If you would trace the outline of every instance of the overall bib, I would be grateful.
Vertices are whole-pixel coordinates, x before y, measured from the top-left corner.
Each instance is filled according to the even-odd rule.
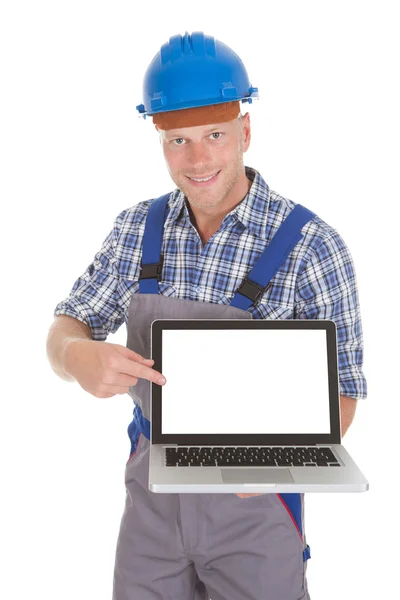
[[[128,391],[134,402],[133,420],[127,428],[132,450],[125,471],[126,501],[116,548],[113,593],[113,600],[223,600],[311,600],[307,590],[306,562],[310,555],[304,532],[304,494],[266,494],[245,498],[232,494],[155,494],[148,489],[150,433],[150,381],[141,378]],[[287,217],[236,292],[229,305],[180,299],[169,297],[172,286],[160,283],[162,267],[161,254],[163,227],[169,193],[151,203],[146,220],[142,252],[142,268],[139,280],[139,293],[132,293],[129,306],[127,347],[149,359],[151,324],[154,319],[252,319],[249,308],[265,290],[270,281],[302,236],[301,228],[316,215],[298,203]]]

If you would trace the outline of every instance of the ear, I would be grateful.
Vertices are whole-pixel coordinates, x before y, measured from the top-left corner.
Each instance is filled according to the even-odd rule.
[[[251,133],[250,114],[248,111],[245,115],[244,114],[242,120],[243,142],[243,151],[246,152],[250,144],[251,137]]]

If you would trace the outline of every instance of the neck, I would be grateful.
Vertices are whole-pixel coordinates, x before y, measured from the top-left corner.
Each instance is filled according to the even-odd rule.
[[[221,203],[216,206],[205,206],[199,207],[186,200],[186,202],[192,223],[196,226],[202,240],[207,239],[216,231],[219,229],[225,216],[241,203],[248,193],[253,182],[244,175],[243,179],[239,182],[239,185],[234,187]]]

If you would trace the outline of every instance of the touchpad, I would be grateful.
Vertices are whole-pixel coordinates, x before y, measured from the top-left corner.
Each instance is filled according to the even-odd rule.
[[[289,469],[266,468],[256,469],[237,468],[230,467],[228,468],[221,468],[221,474],[224,483],[242,483],[255,484],[272,483],[270,484],[279,483],[292,483],[294,480]]]

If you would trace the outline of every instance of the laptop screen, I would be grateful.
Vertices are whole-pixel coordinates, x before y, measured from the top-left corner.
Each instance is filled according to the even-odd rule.
[[[162,388],[162,434],[330,434],[330,418],[327,337],[325,329],[244,329],[164,329],[162,333],[162,372],[168,382]]]

